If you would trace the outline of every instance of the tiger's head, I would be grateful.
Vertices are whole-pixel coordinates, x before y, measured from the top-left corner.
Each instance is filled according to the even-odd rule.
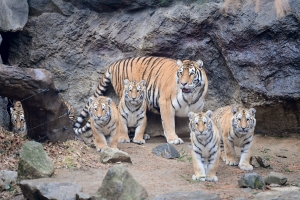
[[[256,123],[255,115],[256,111],[254,108],[246,109],[247,108],[233,107],[232,110],[233,115],[231,119],[231,123],[234,131],[240,134],[246,134],[252,132],[255,127]]]
[[[208,137],[212,130],[213,126],[211,116],[212,118],[212,111],[210,110],[209,109],[206,113],[202,112],[198,113],[190,112],[188,113],[189,121],[189,126],[191,133],[191,134],[195,134],[196,138],[200,138],[199,139],[203,138]]]
[[[26,124],[25,119],[24,112],[22,108],[23,107],[16,107],[12,108],[11,106],[10,110],[11,114],[11,121],[13,125],[13,131],[16,133],[22,133],[26,131]]]
[[[195,61],[197,62],[187,60],[181,61],[182,60],[177,60],[178,69],[177,72],[177,83],[184,94],[185,93],[192,93],[196,88],[200,88],[204,83],[204,78],[202,77],[203,73],[200,71],[202,71],[203,61],[201,60]]]
[[[104,122],[110,119],[111,115],[111,111],[110,106],[112,102],[112,99],[102,96],[100,96],[96,98],[94,97],[90,97],[89,100],[89,113],[91,117],[95,120],[99,121]]]
[[[124,92],[123,94],[125,98],[125,101],[130,103],[133,105],[137,105],[142,103],[146,96],[146,82],[143,80],[139,81],[141,82],[134,81],[130,81],[127,79],[125,79],[124,82]]]

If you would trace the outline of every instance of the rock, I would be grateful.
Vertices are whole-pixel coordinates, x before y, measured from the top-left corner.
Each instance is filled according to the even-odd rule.
[[[0,0],[0,32],[9,32],[7,31],[15,32],[23,29],[23,28],[27,22],[28,18],[29,8],[27,2],[27,0]]]
[[[76,195],[76,200],[90,200],[91,198],[92,197],[88,194],[83,193],[81,192],[77,192]]]
[[[0,64],[4,64],[3,63],[1,55],[1,52],[0,54]],[[0,45],[1,47],[2,40],[1,33],[0,36]]]
[[[285,175],[280,173],[274,172],[270,172],[266,178],[265,179],[265,183],[268,185],[273,184],[271,183],[275,184],[284,185],[287,181],[287,179]]]
[[[70,183],[66,182],[65,183],[51,182],[41,182],[37,179],[33,180],[24,180],[19,183],[20,187],[25,198],[30,199],[35,199],[56,200],[77,200],[76,196],[81,197],[81,199],[90,199],[90,196],[81,192],[82,190],[81,186],[78,185],[74,183]]]
[[[300,199],[300,191],[292,191],[286,192],[272,191],[268,191],[266,192],[262,192],[254,196],[253,200],[286,200],[292,200]]]
[[[152,153],[158,156],[160,156],[164,158],[172,159],[173,158],[177,158],[179,157],[179,153],[173,145],[166,143],[162,144],[161,144],[152,149]]]
[[[123,200],[146,199],[148,195],[147,192],[143,186],[142,186],[134,180],[132,176],[124,166],[120,165],[114,165],[113,167],[109,169],[107,173],[102,182],[101,186],[98,190],[95,197],[93,197],[93,199],[98,200],[102,199],[115,200],[113,199]]]
[[[62,96],[70,101],[77,113],[81,112],[87,100],[95,91],[100,77],[109,64],[119,59],[137,56],[147,56],[152,55],[168,57],[175,59],[202,59],[209,81],[209,91],[205,103],[205,109],[214,110],[219,107],[231,104],[243,104],[248,107],[255,107],[257,111],[256,115],[257,123],[255,132],[264,135],[281,136],[285,131],[289,134],[299,132],[299,125],[298,114],[300,110],[300,73],[298,67],[300,63],[299,33],[300,0],[288,0],[291,10],[285,17],[277,18],[274,8],[274,0],[269,0],[259,5],[259,12],[255,13],[255,3],[248,1],[242,1],[240,9],[230,10],[227,16],[220,11],[223,1],[184,1],[163,1],[170,2],[166,7],[160,7],[160,1],[153,0],[149,1],[144,0],[132,1],[124,0],[120,1],[94,0],[79,1],[75,0],[30,0],[30,17],[23,31],[8,38],[10,44],[8,62],[15,65],[19,63],[22,68],[45,68],[54,74],[55,85],[59,86]],[[161,118],[157,115],[147,115],[149,121],[146,132],[150,135],[163,135],[161,124]],[[176,123],[176,133],[189,133],[187,119],[178,117]],[[118,99],[110,88],[105,95]],[[281,120],[286,118],[288,112],[289,120]]]
[[[20,156],[18,168],[18,178],[21,179],[33,179],[37,178],[50,177],[54,172],[54,167],[52,161],[48,156],[44,150],[42,145],[40,143],[32,141],[27,141],[29,142],[24,143],[20,151]]]
[[[107,148],[103,150],[102,149],[100,156],[100,161],[105,164],[107,163],[111,163],[122,162],[132,163],[131,159],[127,152],[125,152],[115,148]]]
[[[10,117],[7,111],[8,102],[7,98],[3,97],[0,97],[0,126],[4,128],[5,130],[9,130],[9,127]]]
[[[0,170],[0,192],[2,187],[3,189],[7,190],[11,188],[11,185],[16,185],[17,183],[17,176],[18,176],[17,172],[13,171],[4,170]]]
[[[216,194],[210,194],[204,193],[201,191],[198,191],[194,192],[176,192],[159,195],[158,195],[153,199],[156,200],[192,200],[200,200],[198,199],[205,200],[221,200],[221,198]]]
[[[281,187],[271,188],[271,190],[275,191],[284,192],[299,191],[300,191],[300,189],[298,187],[294,186],[290,186],[288,187]]]
[[[265,168],[270,167],[269,161],[264,158],[263,158],[259,156],[252,156],[250,160],[250,164],[254,166],[255,167],[263,167]]]
[[[263,179],[263,178],[256,173],[245,173],[238,181],[239,187],[249,187],[253,189],[262,189],[264,190],[266,186],[265,187],[265,183]]]

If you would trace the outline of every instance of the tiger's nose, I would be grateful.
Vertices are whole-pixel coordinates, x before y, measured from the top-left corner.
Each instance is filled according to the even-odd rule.
[[[188,83],[181,83],[182,86],[184,86]]]

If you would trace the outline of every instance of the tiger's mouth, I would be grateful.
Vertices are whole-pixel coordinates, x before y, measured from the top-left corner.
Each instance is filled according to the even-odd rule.
[[[191,90],[190,89],[182,88],[182,92],[185,93],[191,93]]]

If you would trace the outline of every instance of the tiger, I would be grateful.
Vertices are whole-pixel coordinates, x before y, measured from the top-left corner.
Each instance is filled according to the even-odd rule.
[[[94,143],[96,147],[97,151],[101,152],[104,149],[109,147],[113,148],[117,148],[118,141],[119,123],[120,117],[117,108],[115,104],[110,97],[99,96],[97,97],[89,97],[89,105],[88,110],[90,117],[89,121],[86,124],[82,129],[91,128],[93,135],[94,139]],[[77,131],[78,134],[85,131]]]
[[[20,101],[14,101],[13,103],[13,107],[10,107],[11,119],[11,120],[13,127],[13,131],[15,134],[19,134],[23,135],[23,136],[27,134],[27,127],[25,119],[24,111],[22,105]]]
[[[75,121],[75,112],[73,107],[69,102],[62,99],[62,100],[67,107],[68,111],[67,110],[67,114],[69,118],[72,122],[73,124]]]
[[[203,61],[201,60],[194,61],[186,60],[174,60],[169,58],[159,57],[148,57],[137,57],[120,60],[113,63],[107,68],[99,83],[93,97],[101,96],[106,90],[109,83],[111,83],[116,93],[119,97],[122,95],[124,88],[124,84],[123,80],[127,79],[132,80],[146,80],[146,95],[147,109],[155,113],[160,114],[165,137],[168,143],[173,144],[179,144],[183,143],[183,139],[179,138],[175,131],[175,116],[182,117],[187,117],[190,111],[198,112],[202,111],[208,90],[208,82],[206,74],[203,68]],[[74,126],[74,130],[78,129],[88,113],[87,109],[90,105],[87,103],[77,119],[77,120]]]
[[[147,104],[145,99],[146,97],[146,83],[144,79],[139,82],[135,81],[130,81],[127,79],[124,80],[124,90],[118,106],[118,110],[120,114],[120,123],[119,142],[131,142],[128,133],[128,129],[135,128],[135,132],[132,142],[139,144],[145,144],[145,139],[149,139],[148,137],[144,137],[144,132],[146,127],[147,121],[146,112],[147,108]]]
[[[220,136],[217,128],[212,120],[212,111],[208,110],[207,112],[197,112],[199,113],[189,112],[188,115],[189,119],[190,137],[192,145],[192,154],[193,166],[195,174],[191,177],[195,181],[212,181],[217,182],[218,178],[216,175],[217,169],[219,165],[220,155]]]
[[[247,109],[247,108],[235,106],[227,106],[217,109],[213,114],[213,119],[219,131],[221,139],[221,156],[222,160],[226,162],[227,165],[238,165],[240,169],[249,171],[253,170],[253,166],[250,164],[251,150],[252,143],[256,121],[255,115],[256,111],[254,108]],[[235,150],[234,146],[240,147],[241,151],[241,157],[238,161]]]

